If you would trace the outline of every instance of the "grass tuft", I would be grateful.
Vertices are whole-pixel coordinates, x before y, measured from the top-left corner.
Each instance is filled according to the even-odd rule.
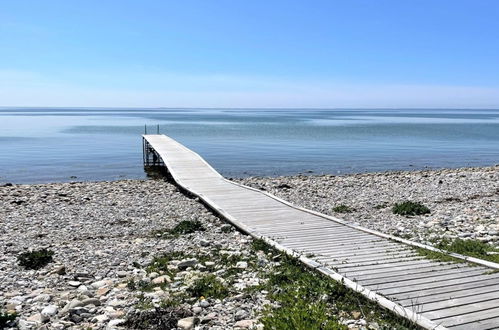
[[[52,262],[54,253],[53,251],[46,249],[42,249],[38,250],[26,252],[19,255],[18,258],[19,265],[27,269],[33,269],[37,270],[45,266],[49,263]]]
[[[197,297],[202,297],[218,299],[222,299],[228,296],[229,291],[221,281],[214,275],[210,274],[196,280],[187,290],[192,296]]]
[[[351,213],[356,210],[346,205],[342,204],[341,205],[335,206],[332,210],[337,213]]]
[[[13,321],[17,318],[17,314],[11,314],[0,312],[0,329],[3,329],[8,327],[9,323]]]
[[[403,202],[395,204],[392,209],[392,212],[399,215],[406,216],[422,215],[430,213],[430,209],[422,204],[418,202],[406,201]]]
[[[478,240],[470,239],[468,240],[456,239],[452,241],[448,240],[443,240],[436,245],[437,248],[457,253],[468,256],[486,260],[494,262],[499,263],[499,254],[497,254],[499,250],[488,244]]]
[[[168,230],[158,230],[153,232],[152,235],[156,237],[166,238],[179,237],[180,235],[189,234],[200,231],[204,231],[205,229],[200,221],[183,220],[185,221],[182,221],[172,228]]]
[[[265,290],[269,292],[268,298],[277,303],[266,307],[260,320],[266,329],[302,330],[315,329],[349,329],[346,325],[341,324],[336,316],[346,311],[369,311],[364,317],[369,322],[374,321],[378,323],[382,329],[419,329],[419,327],[381,307],[374,302],[368,300],[360,294],[333,280],[304,266],[300,261],[287,255],[283,255],[279,264],[269,276],[266,282],[257,287],[251,288],[251,290]],[[279,253],[268,245],[267,250]]]

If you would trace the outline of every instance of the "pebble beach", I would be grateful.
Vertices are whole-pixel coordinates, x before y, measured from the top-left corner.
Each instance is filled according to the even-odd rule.
[[[19,315],[11,326],[23,329],[103,329],[140,328],[140,319],[155,319],[158,315],[143,314],[150,308],[164,308],[163,303],[177,297],[183,297],[182,303],[169,311],[175,314],[175,325],[169,328],[189,329],[195,326],[200,329],[262,328],[258,320],[264,307],[272,304],[265,291],[248,293],[247,289],[265,282],[266,273],[279,264],[275,256],[252,248],[252,238],[237,231],[203,206],[197,199],[184,195],[174,184],[161,180],[126,180],[107,182],[80,182],[33,185],[3,185],[0,190],[0,310]],[[324,175],[319,176],[255,177],[234,180],[268,192],[298,205],[343,219],[373,229],[432,245],[439,238],[475,238],[495,245],[499,245],[499,166],[491,167],[360,174],[340,176]],[[189,285],[208,274],[214,274],[222,282],[230,280],[230,294],[222,299],[207,299],[190,294]],[[54,251],[53,261],[41,269],[33,270],[22,268],[17,260],[20,253],[42,248]],[[391,209],[394,204],[406,200],[417,201],[427,206],[432,212],[421,216],[405,217],[393,214]],[[182,221],[198,221],[203,229],[185,235],[171,236],[163,234]],[[346,315],[339,320],[353,329],[378,329],[377,325],[368,323],[361,318]],[[158,257],[173,252],[178,253],[168,262],[166,273],[151,267]],[[159,318],[156,324],[150,324],[150,329],[167,329]],[[333,211],[340,205],[348,206],[348,212],[341,213]],[[141,292],[136,286],[151,288]]]
[[[444,237],[451,239],[458,238],[474,238],[497,245],[499,241],[499,165],[490,167],[431,170],[358,174],[341,176],[325,175],[316,176],[309,175],[269,178],[256,177],[237,180],[243,184],[266,191],[294,204],[348,221],[371,229],[421,242],[431,244],[437,239]],[[394,204],[410,200],[421,203],[429,208],[431,212],[425,215],[406,217],[394,214],[392,208]],[[335,208],[342,205],[348,207],[347,212],[335,212]]]

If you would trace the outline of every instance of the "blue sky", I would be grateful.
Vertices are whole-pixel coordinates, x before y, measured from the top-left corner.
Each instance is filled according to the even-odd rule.
[[[463,0],[409,0],[281,1],[277,0],[129,1],[41,1],[5,0],[0,3],[0,105],[16,106],[247,107],[499,107],[499,0]]]

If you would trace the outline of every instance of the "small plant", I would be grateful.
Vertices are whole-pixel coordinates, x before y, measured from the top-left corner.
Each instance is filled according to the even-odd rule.
[[[263,239],[254,239],[251,244],[252,248],[255,252],[258,251],[262,251],[266,253],[273,252],[274,250],[271,246],[266,243]]]
[[[388,207],[388,203],[384,202],[383,203],[375,205],[374,208],[378,210],[382,209],[386,209],[384,208]]]
[[[341,205],[335,206],[332,210],[337,213],[351,213],[355,210],[354,209],[349,207],[349,206],[342,204]]]
[[[40,250],[25,252],[18,256],[18,261],[21,266],[27,269],[39,269],[45,266],[53,260],[52,256],[55,255],[53,251],[46,249],[40,249]]]
[[[151,291],[154,286],[150,283],[146,282],[147,281],[141,280],[135,281],[134,279],[130,279],[127,283],[127,288],[132,291],[140,290],[141,291]]]
[[[0,329],[4,329],[4,328],[8,327],[8,324],[13,321],[17,318],[17,314],[12,314],[0,312]]]
[[[184,220],[179,223],[168,232],[170,235],[177,236],[184,234],[188,234],[193,233],[199,231],[204,231],[205,229],[201,223],[202,222],[198,221]]]
[[[179,237],[180,235],[193,233],[199,231],[204,231],[205,229],[202,224],[198,221],[184,220],[179,223],[171,229],[167,230],[159,230],[152,232],[153,236],[158,237],[164,238]]]
[[[190,257],[184,253],[180,251],[174,251],[172,252],[166,253],[155,257],[146,269],[147,273],[156,272],[162,272],[160,271],[166,272],[169,276],[171,273],[168,269],[168,264],[173,260],[179,260],[184,259]]]
[[[174,329],[177,328],[177,324],[178,320],[193,315],[190,311],[186,309],[178,307],[162,307],[158,308],[149,308],[144,310],[140,310],[134,313],[129,315],[123,327],[130,329],[145,330]]]
[[[430,209],[422,204],[418,202],[407,201],[403,201],[405,202],[397,203],[393,206],[392,211],[395,215],[396,214],[404,216],[410,216],[428,214],[430,213]]]
[[[229,293],[229,291],[219,279],[215,275],[211,274],[196,280],[191,287],[186,290],[194,297],[199,297],[203,296],[208,298],[221,299],[225,298]]]
[[[298,299],[296,303],[291,303],[288,307],[275,309],[268,312],[271,309],[264,310],[265,316],[260,320],[266,329],[299,330],[317,329],[326,330],[346,330],[348,327],[339,323],[338,322],[331,313],[327,304],[324,301],[310,302]]]
[[[442,262],[446,262],[461,263],[465,261],[458,258],[453,257],[444,253],[439,252],[426,249],[422,248],[415,248],[416,252],[420,255],[426,257],[426,258],[436,260]]]
[[[478,240],[470,239],[468,240],[456,239],[452,241],[446,240],[444,239],[436,245],[437,248],[464,255],[478,258],[488,260],[494,262],[499,263],[499,254],[496,254],[498,250],[488,244]]]

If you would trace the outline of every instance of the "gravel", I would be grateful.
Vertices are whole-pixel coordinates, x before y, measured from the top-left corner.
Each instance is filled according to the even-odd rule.
[[[257,319],[265,305],[271,304],[264,292],[248,295],[244,289],[263,283],[265,276],[276,264],[272,257],[254,251],[251,247],[252,238],[237,231],[214,215],[197,200],[182,194],[173,184],[160,180],[126,180],[110,182],[65,183],[34,185],[5,185],[0,187],[0,310],[19,314],[14,326],[23,329],[102,329],[137,328],[153,319],[150,329],[165,329],[164,324],[174,324],[171,328],[221,329],[244,328],[262,328]],[[499,245],[499,165],[495,167],[426,171],[379,173],[338,176],[327,175],[237,179],[242,183],[267,191],[296,204],[380,231],[431,243],[442,237],[476,238]],[[220,298],[188,296],[189,288],[194,282],[209,273],[230,287],[228,296]],[[53,262],[38,270],[28,270],[18,264],[17,256],[25,251],[43,249],[54,251]],[[406,200],[420,202],[430,208],[431,213],[423,216],[405,217],[393,214],[391,209],[394,204]],[[162,234],[184,220],[200,221],[205,231],[169,237]],[[168,263],[168,272],[149,268],[155,257],[173,251],[183,251],[186,256]],[[182,294],[184,300],[177,306],[165,306],[163,302]],[[347,205],[352,213],[337,213],[332,210],[339,205]],[[130,286],[130,282],[146,284],[151,290],[144,291]],[[341,319],[361,327],[364,320]],[[234,259],[233,265],[224,264],[224,259]]]
[[[24,329],[109,329],[127,327],[125,322],[144,312],[138,305],[147,301],[151,308],[160,308],[162,300],[170,294],[170,290],[185,292],[187,278],[191,281],[205,273],[204,266],[223,275],[227,267],[214,257],[203,266],[194,257],[176,261],[179,272],[174,280],[165,274],[150,274],[146,270],[154,257],[172,251],[183,251],[187,253],[203,253],[209,256],[215,249],[238,255],[243,262],[254,253],[251,249],[251,238],[229,227],[222,230],[225,224],[195,199],[188,198],[173,185],[162,180],[129,180],[110,182],[65,183],[35,185],[0,186],[0,311],[19,314],[15,326]],[[257,271],[241,269],[237,278],[239,293],[235,289],[227,299],[210,300],[200,303],[197,297],[189,297],[182,313],[172,313],[173,317],[186,316],[202,320],[205,328],[224,329],[230,328],[244,316],[251,320],[256,317],[266,301],[264,294],[248,297],[240,294],[246,286],[258,284],[260,279]],[[54,251],[53,262],[38,270],[27,270],[19,265],[17,257],[20,253],[42,248]],[[171,228],[183,220],[200,221],[206,230],[166,239],[155,233]],[[157,285],[168,284],[164,290],[159,287],[150,292],[130,289],[127,284],[132,280],[154,281]],[[185,320],[175,325],[184,327],[189,321]]]
[[[489,242],[495,245],[499,245],[499,166],[491,167],[431,170],[359,174],[339,176],[330,175],[308,176],[300,175],[296,176],[269,178],[255,177],[236,180],[242,183],[268,192],[284,199],[296,205],[340,218],[354,224],[359,224],[368,228],[422,242],[432,244],[442,238],[471,238]],[[392,213],[393,204],[408,200],[421,203],[430,209],[431,213],[426,215],[406,217]],[[342,213],[334,212],[334,207],[345,205],[351,209],[351,213]]]

